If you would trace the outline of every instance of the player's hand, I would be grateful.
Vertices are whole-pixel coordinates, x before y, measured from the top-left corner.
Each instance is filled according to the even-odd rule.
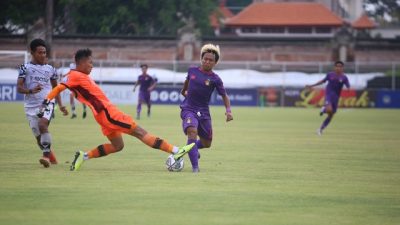
[[[36,86],[32,89],[31,90],[32,94],[35,94],[41,91],[42,90],[42,86],[38,84],[37,86]]]
[[[182,89],[181,94],[185,97],[186,97],[188,92],[186,89],[185,91],[183,90]]]
[[[309,85],[305,85],[305,89],[307,90],[311,90],[313,88]]]
[[[50,111],[49,106],[48,106],[50,102],[50,101],[46,99],[42,102],[42,106],[39,109],[39,110],[36,115],[37,115],[38,118],[42,118],[43,117],[45,112],[48,111]]]
[[[60,106],[60,110],[63,114],[63,116],[67,116],[69,114],[68,111],[65,106]]]
[[[234,119],[233,118],[233,117],[231,112],[227,112],[225,113],[226,117],[226,122],[228,122]]]

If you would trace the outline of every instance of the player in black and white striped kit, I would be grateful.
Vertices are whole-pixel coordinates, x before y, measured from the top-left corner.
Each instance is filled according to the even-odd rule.
[[[18,92],[25,95],[24,105],[26,117],[39,146],[43,153],[42,159],[41,157],[39,161],[46,169],[51,164],[56,164],[57,162],[55,155],[51,150],[51,136],[48,130],[48,128],[54,109],[54,101],[50,103],[50,108],[44,112],[43,117],[39,118],[37,114],[42,106],[43,99],[45,99],[47,95],[52,89],[53,87],[57,86],[57,76],[55,68],[47,63],[47,58],[46,43],[41,39],[35,39],[30,42],[30,47],[32,59],[31,62],[20,65],[17,83],[17,88]],[[61,98],[57,96],[56,100],[63,115],[68,115],[66,108],[62,105]]]

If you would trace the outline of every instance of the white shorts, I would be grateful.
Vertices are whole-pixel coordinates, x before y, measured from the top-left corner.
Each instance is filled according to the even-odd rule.
[[[28,107],[30,108],[25,108],[25,111],[26,117],[29,123],[29,125],[35,137],[39,136],[40,134],[38,123],[40,118],[37,117],[37,113],[39,112],[39,107]],[[54,101],[51,101],[48,106],[49,110],[44,112],[43,118],[48,119],[46,120],[50,121],[54,112]]]

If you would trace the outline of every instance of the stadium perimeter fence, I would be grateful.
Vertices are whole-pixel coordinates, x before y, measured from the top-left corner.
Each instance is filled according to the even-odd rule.
[[[307,74],[324,74],[333,70],[333,62],[282,62],[262,61],[250,62],[222,61],[214,68],[218,70],[233,70],[235,69],[256,71],[264,73],[268,76],[268,73],[280,73],[299,72]],[[400,62],[352,62],[345,65],[345,73],[357,76],[363,76],[363,74],[376,73],[382,75],[374,82],[367,88],[375,89],[384,89],[393,90],[400,89]],[[147,63],[153,68],[163,69],[181,73],[186,72],[188,68],[199,64],[199,61],[138,61],[120,61],[98,60],[94,62],[94,67],[101,68],[119,67],[130,68],[138,68],[143,63]],[[68,67],[72,60],[63,60],[57,60],[56,66]],[[279,85],[285,87],[285,82]]]

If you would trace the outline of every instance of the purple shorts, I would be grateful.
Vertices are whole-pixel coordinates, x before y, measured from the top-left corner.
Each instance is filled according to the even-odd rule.
[[[139,94],[139,103],[144,103],[144,102],[148,104],[150,104],[150,92],[148,91],[140,91]]]
[[[211,119],[207,118],[201,118],[201,114],[199,115],[191,111],[186,110],[182,110],[181,113],[182,124],[183,130],[185,134],[188,127],[193,127],[197,128],[199,138],[200,137],[208,140],[212,140],[212,128]]]
[[[338,107],[338,103],[339,99],[337,98],[331,97],[327,97],[325,101],[325,106],[330,105],[331,105],[333,113],[336,113]]]

